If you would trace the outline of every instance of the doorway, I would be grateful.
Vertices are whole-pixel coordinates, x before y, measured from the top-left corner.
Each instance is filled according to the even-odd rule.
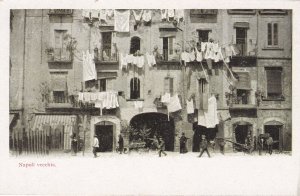
[[[281,139],[280,134],[282,129],[282,125],[265,125],[264,127],[265,133],[271,134],[270,135],[273,139],[274,143],[273,144],[273,149],[279,150],[280,149]]]
[[[194,134],[193,137],[193,142],[192,151],[195,152],[200,152],[200,147],[201,139],[202,135],[205,135],[207,140],[210,141],[214,140],[216,136],[216,134],[218,130],[218,125],[214,128],[208,128],[198,125],[196,121],[193,125]]]
[[[251,134],[250,129],[251,129],[251,125],[237,125],[235,129],[235,139],[237,143],[241,144],[245,144],[246,139],[249,133]]]
[[[113,148],[113,125],[105,125],[105,121],[104,124],[99,125],[95,125],[95,133],[99,141],[99,145],[98,152],[112,152]]]

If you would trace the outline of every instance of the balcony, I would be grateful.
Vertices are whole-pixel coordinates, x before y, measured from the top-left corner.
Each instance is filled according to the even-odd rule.
[[[180,57],[181,53],[177,50],[174,50],[164,49],[159,51],[155,58],[156,58],[156,63],[159,65],[171,65],[180,66]]]
[[[72,63],[73,59],[72,54],[67,50],[63,48],[57,48],[53,49],[48,49],[47,55],[48,61],[48,63]]]
[[[230,63],[231,66],[244,67],[253,67],[257,66],[257,58],[256,53],[254,48],[253,50],[248,52],[247,49],[247,45],[245,44],[236,44],[236,47],[239,52],[237,55],[232,57]]]
[[[117,50],[107,49],[103,49],[99,51],[100,50],[96,49],[94,51],[95,63],[101,65],[118,65],[119,59],[118,53]]]
[[[240,91],[236,94],[228,94],[227,97],[227,104],[229,105],[229,109],[256,109],[257,106],[253,104],[250,104],[249,96],[250,92],[251,91],[245,90],[237,90]]]

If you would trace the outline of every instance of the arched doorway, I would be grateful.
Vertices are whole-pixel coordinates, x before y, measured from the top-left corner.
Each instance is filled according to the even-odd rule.
[[[166,151],[174,151],[174,139],[175,133],[174,135],[175,130],[174,119],[170,117],[169,121],[168,118],[166,114],[158,113],[143,113],[137,115],[132,118],[130,122],[130,126],[135,129],[140,131],[144,129],[144,130],[148,130],[149,128],[149,138],[153,138],[156,136],[160,136],[164,139],[165,143],[165,147]],[[135,136],[131,135],[130,136],[129,140],[131,141],[137,139]]]
[[[194,129],[193,142],[192,151],[195,152],[199,152],[200,150],[201,136],[204,135],[205,135],[208,141],[214,140],[216,136],[216,134],[218,130],[218,125],[214,128],[207,128],[203,126],[199,125],[198,126],[198,122],[194,122],[196,123],[193,123],[193,131]]]
[[[233,133],[234,139],[237,143],[241,144],[245,144],[246,142],[247,137],[250,133],[252,139],[253,133],[253,127],[251,123],[243,121],[241,121],[234,124],[233,125]]]
[[[95,125],[95,134],[99,141],[99,145],[98,152],[112,152],[113,150],[114,129],[114,123],[107,121],[102,121],[96,124]]]
[[[273,139],[274,143],[273,145],[273,149],[278,150],[282,150],[283,137],[282,136],[283,124],[280,122],[273,120],[274,121],[270,121],[264,124],[264,132],[269,134]]]

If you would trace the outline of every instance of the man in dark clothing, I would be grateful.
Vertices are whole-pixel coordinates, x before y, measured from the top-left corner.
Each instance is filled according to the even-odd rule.
[[[202,137],[201,146],[200,146],[202,150],[199,156],[200,158],[204,152],[205,150],[206,152],[210,158],[210,155],[208,149],[208,142],[205,136],[206,135],[202,135]]]
[[[119,138],[118,142],[119,148],[119,153],[122,154],[123,152],[124,146],[124,142],[123,138],[121,134],[119,134]]]
[[[161,153],[163,153],[166,157],[167,154],[164,152],[165,148],[165,143],[162,137],[160,137],[159,140],[159,146],[158,147],[159,151],[158,154],[159,152],[159,157],[161,157]]]
[[[185,133],[182,133],[182,136],[180,138],[180,153],[186,153],[187,151],[186,147],[186,143],[188,138],[186,136],[185,138]]]
[[[263,150],[264,140],[264,138],[262,136],[259,136],[258,139],[258,146],[259,154],[260,156]]]
[[[78,144],[77,137],[76,133],[74,133],[71,138],[71,140],[72,138],[71,143],[73,154],[74,155],[76,156],[77,152]]]

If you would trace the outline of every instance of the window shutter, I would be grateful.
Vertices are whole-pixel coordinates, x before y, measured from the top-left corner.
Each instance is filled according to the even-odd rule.
[[[166,93],[170,93],[170,88],[169,90],[170,86],[170,83],[169,78],[165,78],[164,81],[164,92]]]
[[[51,87],[52,91],[66,91],[67,89],[67,75],[64,73],[54,73],[56,74],[51,74]]]
[[[239,78],[238,81],[237,85],[237,89],[242,89],[249,90],[251,89],[250,84],[251,84],[250,77],[248,72],[239,72],[237,73]]]
[[[170,94],[173,95],[174,91],[173,84],[174,86],[173,81],[174,81],[173,78],[169,78],[169,86]]]
[[[280,70],[267,70],[267,93],[278,94],[282,94],[282,88],[281,77],[282,71]]]
[[[276,47],[278,44],[278,25],[279,24],[275,23],[273,25],[273,43]]]
[[[172,55],[173,53],[173,44],[175,43],[173,43],[175,39],[173,38],[175,37],[169,37],[168,44],[169,54]]]
[[[268,36],[268,45],[272,45],[272,24],[270,23],[269,22],[267,27],[268,29],[267,28],[268,34],[267,33]]]

